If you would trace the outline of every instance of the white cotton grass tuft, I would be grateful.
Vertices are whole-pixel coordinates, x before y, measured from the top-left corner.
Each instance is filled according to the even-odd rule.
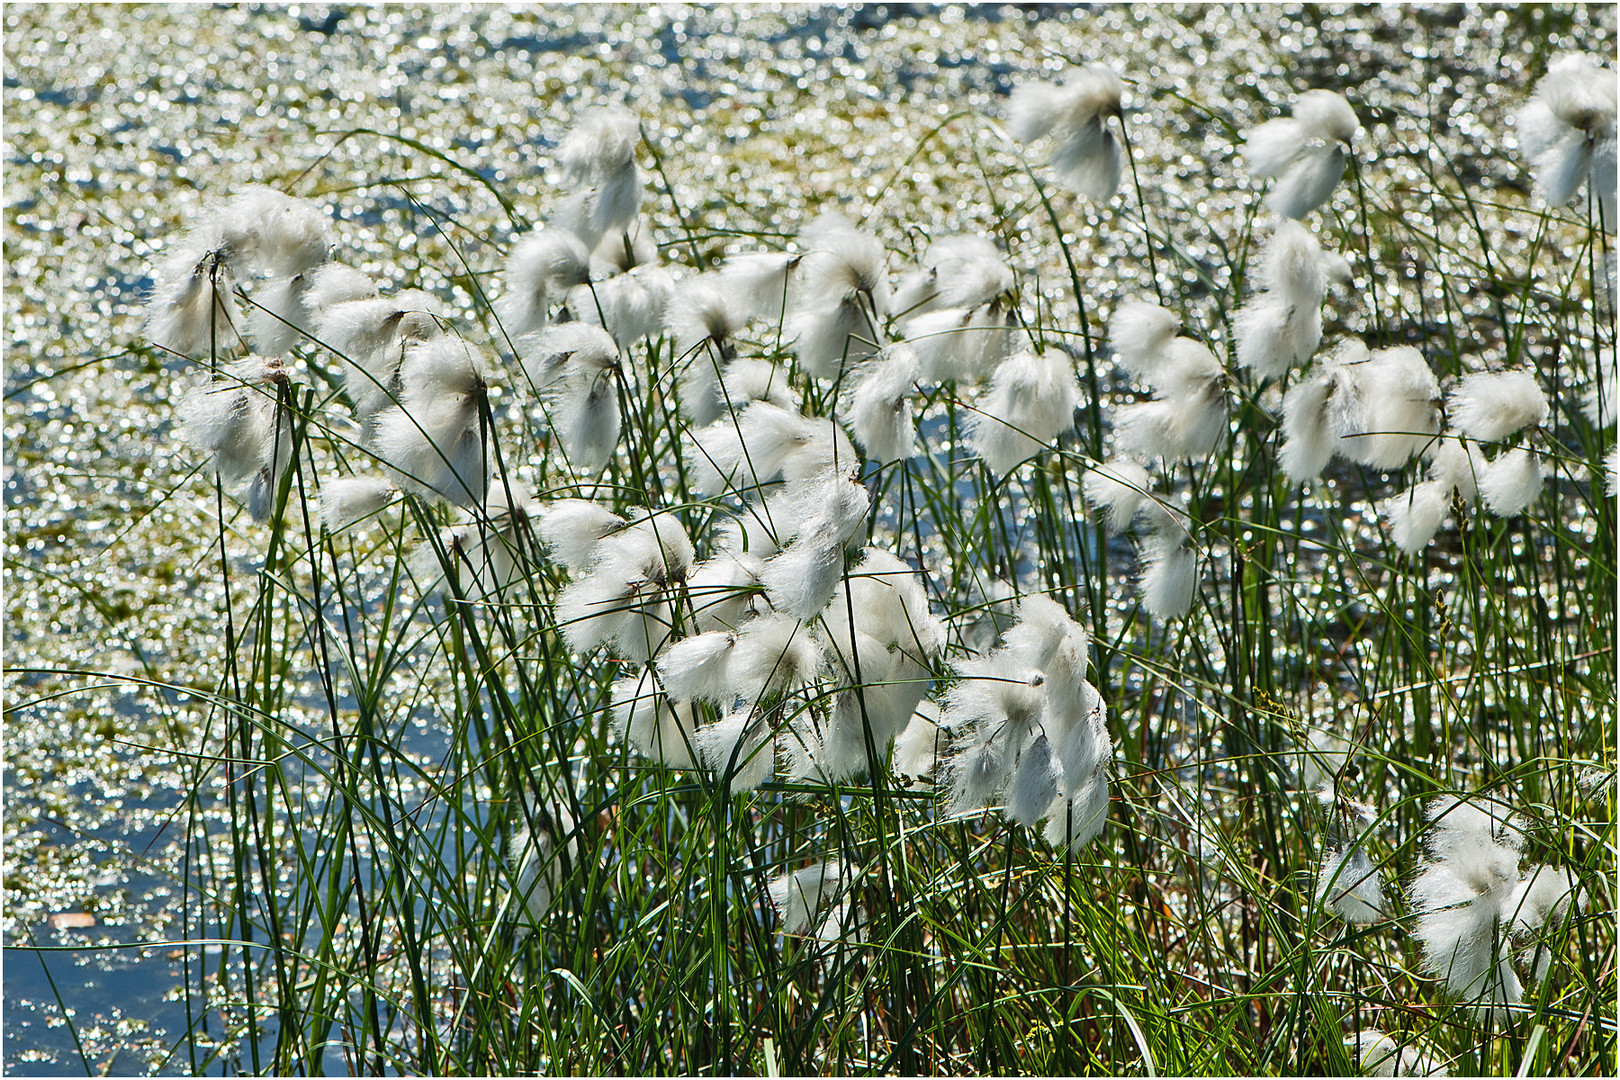
[[[1538,454],[1526,447],[1502,452],[1487,464],[1478,479],[1479,497],[1488,511],[1500,517],[1511,517],[1525,512],[1541,493],[1543,478]]]
[[[852,568],[825,612],[823,623],[832,639],[846,641],[850,622],[885,646],[894,646],[915,663],[926,664],[944,653],[945,631],[939,619],[932,614],[919,572],[890,552],[874,546],[863,548],[859,564]]]
[[[1024,83],[1015,88],[1008,103],[1007,133],[1015,142],[1028,143],[1050,133],[1056,141],[1052,164],[1060,182],[1069,189],[1098,201],[1105,201],[1117,192],[1123,169],[1123,156],[1118,139],[1105,123],[1109,117],[1121,116],[1123,84],[1116,72],[1095,63],[1071,71],[1062,84]]]
[[[1417,554],[1429,544],[1450,513],[1452,504],[1452,485],[1432,480],[1416,484],[1407,491],[1393,496],[1382,502],[1379,508],[1381,513],[1389,523],[1391,538],[1400,549],[1408,554]]]
[[[589,281],[589,252],[583,241],[566,229],[542,229],[526,235],[513,246],[505,265],[502,291],[493,308],[506,336],[513,339],[545,326],[549,320],[551,307],[564,301],[571,289]]]
[[[1134,376],[1145,377],[1160,366],[1162,358],[1179,332],[1182,320],[1176,314],[1154,303],[1140,300],[1129,300],[1120,305],[1108,322],[1108,336],[1118,363]]]
[[[1278,458],[1286,473],[1297,482],[1316,478],[1335,455],[1372,468],[1394,470],[1432,446],[1441,430],[1439,383],[1416,348],[1398,347],[1373,352],[1354,339],[1345,340],[1325,365],[1290,389],[1283,399],[1283,445]]]
[[[672,703],[659,690],[649,670],[640,674],[619,679],[612,686],[612,717],[616,733],[645,756],[670,768],[693,768],[697,766],[696,747],[696,726],[692,706]]]
[[[308,336],[311,329],[306,315],[305,296],[309,286],[309,279],[304,273],[268,285],[252,298],[247,320],[249,335],[256,351],[262,355],[286,355]]]
[[[680,371],[677,387],[681,405],[692,423],[701,428],[720,418],[724,405],[720,392],[721,371],[737,357],[737,336],[746,326],[748,314],[733,293],[726,291],[721,275],[712,273],[684,280],[675,286],[665,307],[665,323],[674,341],[676,361]]]
[[[536,529],[542,541],[557,562],[572,573],[578,574],[587,569],[603,539],[625,526],[625,519],[600,504],[581,499],[551,501],[536,514]]]
[[[1079,783],[1073,790],[1051,809],[1043,835],[1054,848],[1061,850],[1079,851],[1103,832],[1106,826],[1111,796],[1106,769],[1100,769],[1095,774]]]
[[[1283,397],[1282,445],[1278,457],[1279,465],[1291,480],[1298,483],[1319,477],[1331,460],[1338,445],[1338,437],[1333,425],[1332,398],[1341,385],[1333,370],[1329,368],[1294,384]]]
[[[327,480],[321,488],[321,518],[329,532],[336,533],[373,519],[395,501],[399,494],[398,486],[389,479],[363,476],[352,476]]]
[[[1488,474],[1490,467],[1478,443],[1449,431],[1429,446],[1425,454],[1428,464],[1425,480],[1412,486],[1408,491],[1392,496],[1379,504],[1380,512],[1389,523],[1392,540],[1407,554],[1416,554],[1427,546],[1453,511],[1455,498],[1464,507],[1470,507],[1479,499],[1479,482]]]
[[[720,494],[730,489],[745,490],[780,479],[791,480],[813,476],[831,468],[846,472],[859,466],[860,456],[846,434],[830,419],[806,417],[793,408],[758,400],[687,436],[686,455],[691,471],[692,489],[704,495]]]
[[[1032,828],[1047,816],[1057,798],[1063,771],[1057,760],[1047,735],[1043,733],[1035,737],[1024,749],[1013,769],[1012,781],[1007,800],[1007,816],[1017,823]]]
[[[565,183],[575,188],[588,188],[575,205],[561,216],[590,247],[612,229],[629,227],[639,210],[642,196],[641,181],[635,160],[635,149],[640,139],[639,120],[634,113],[617,106],[589,109],[559,145],[557,158]]]
[[[844,413],[849,419],[851,428],[866,457],[876,462],[885,463],[909,459],[916,450],[916,425],[911,402],[916,396],[920,370],[916,354],[907,344],[897,343],[860,365],[851,375],[845,397]]]
[[[693,557],[692,543],[672,514],[658,514],[601,537],[591,555],[587,573],[576,577],[558,596],[555,609],[557,623],[571,649],[583,653],[610,642],[618,655],[642,663],[661,652],[673,633],[673,619],[668,590],[687,576]],[[552,545],[556,535],[552,507],[536,513],[541,541]]]
[[[1369,1077],[1446,1077],[1450,1075],[1446,1068],[1432,1060],[1428,1048],[1417,1041],[1399,1042],[1381,1031],[1369,1029],[1344,1038],[1345,1046],[1355,1052],[1358,1066]]]
[[[762,613],[767,607],[760,578],[765,559],[758,548],[743,550],[741,545],[725,541],[720,544],[712,557],[694,566],[687,580],[687,594],[690,601],[694,626],[698,633],[736,629],[746,620]]]
[[[1329,282],[1349,282],[1350,266],[1341,256],[1323,252],[1313,235],[1298,221],[1286,219],[1280,221],[1261,255],[1258,275],[1262,290],[1241,307],[1234,318],[1238,362],[1260,378],[1278,378],[1294,366],[1306,363],[1319,347],[1322,335],[1321,308]]]
[[[1549,932],[1560,929],[1568,918],[1585,905],[1586,899],[1573,873],[1567,869],[1539,865],[1522,878],[1503,902],[1502,917],[1518,945],[1520,958],[1528,963],[1532,973],[1530,981],[1538,983],[1545,979],[1556,943]]]
[[[243,318],[235,294],[235,280],[228,258],[216,234],[205,225],[193,229],[154,272],[154,285],[147,299],[143,335],[161,349],[192,357],[224,356],[241,350]]]
[[[1620,398],[1620,369],[1616,365],[1616,353],[1611,349],[1598,349],[1595,354],[1598,371],[1597,377],[1583,395],[1581,407],[1584,415],[1596,428],[1607,428],[1615,425]]]
[[[932,702],[925,700],[920,702],[916,712],[895,741],[892,753],[892,766],[897,773],[925,778],[935,776],[949,749],[949,740],[938,722],[938,706]]]
[[[735,411],[739,412],[755,402],[762,402],[780,409],[796,413],[800,411],[800,399],[789,378],[787,370],[768,359],[739,357],[724,367],[720,373],[718,391],[721,402],[720,416]]]
[[[654,666],[671,701],[678,703],[706,701],[729,709],[735,696],[727,671],[737,638],[734,633],[722,630],[705,633],[686,638],[671,645],[654,659]]]
[[[1347,847],[1342,845],[1329,850],[1317,875],[1316,901],[1349,923],[1366,924],[1380,921],[1387,916],[1381,874],[1360,845],[1356,843]]]
[[[245,481],[249,486],[246,499],[250,515],[258,521],[268,517],[276,490],[291,464],[293,428],[288,386],[290,376],[280,359],[248,356],[226,367],[219,379],[190,392],[178,407],[182,439],[211,456],[211,466],[223,486],[233,487]]]
[[[858,362],[876,353],[882,345],[879,329],[888,311],[889,293],[885,249],[874,235],[860,231],[838,213],[824,212],[805,227],[798,238],[807,251],[797,268],[802,290],[794,298],[786,332],[804,371],[813,378],[831,380],[847,365]]]
[[[459,337],[443,336],[410,347],[400,368],[400,404],[377,416],[374,444],[378,454],[403,491],[445,499],[460,506],[475,506],[483,501],[487,485],[493,433],[487,430],[482,404],[486,382],[486,366],[482,355]]]
[[[1340,369],[1349,375],[1349,392],[1337,404],[1340,410],[1338,454],[1371,468],[1398,469],[1431,443],[1440,430],[1439,404],[1441,397],[1436,377],[1416,348],[1402,346],[1371,352],[1365,362],[1347,363]]]
[[[575,289],[570,297],[570,307],[582,322],[604,326],[621,348],[627,348],[638,340],[656,336],[663,327],[667,305],[675,287],[674,279],[664,266],[649,263]]]
[[[1550,205],[1562,206],[1572,202],[1583,182],[1589,182],[1589,192],[1595,203],[1595,216],[1611,234],[1616,228],[1616,87],[1614,70],[1602,67],[1595,58],[1579,54],[1563,54],[1553,59],[1530,100],[1516,116],[1519,142]]]
[[[1521,987],[1501,940],[1501,911],[1518,880],[1520,833],[1510,817],[1497,810],[1454,799],[1440,798],[1429,805],[1428,855],[1411,887],[1411,904],[1417,917],[1414,934],[1423,945],[1426,967],[1444,980],[1450,992],[1466,1003],[1516,1004],[1521,998]]]
[[[749,620],[735,633],[726,672],[730,690],[739,700],[751,705],[778,694],[795,690],[813,681],[822,663],[821,651],[809,629],[792,615],[771,613]]]
[[[767,886],[767,895],[778,916],[780,933],[791,935],[805,934],[820,921],[823,912],[835,907],[841,897],[851,886],[851,871],[841,862],[835,860],[814,865],[773,878]]]
[[[1146,500],[1151,499],[1151,477],[1145,466],[1128,458],[1116,458],[1093,467],[1086,472],[1083,482],[1083,494],[1087,504],[1102,513],[1110,531],[1117,533],[1128,527]]]
[[[617,381],[621,360],[618,343],[600,327],[577,322],[553,325],[516,341],[529,383],[544,392],[549,405],[552,428],[561,441],[571,467],[580,474],[594,475],[606,466],[617,445],[621,425]]]
[[[700,728],[697,733],[696,743],[703,766],[723,777],[729,777],[732,793],[753,790],[772,779],[775,765],[775,741],[766,716],[756,715],[752,706],[744,705],[729,712],[718,721]]]
[[[220,207],[216,214],[219,234],[239,273],[282,279],[301,275],[327,261],[334,247],[328,214],[311,202],[259,185],[248,185]]]
[[[1541,424],[1548,416],[1548,401],[1533,374],[1525,370],[1474,373],[1463,377],[1452,390],[1447,400],[1448,418],[1464,436],[1483,442],[1499,441],[1525,428]]]
[[[1611,447],[1604,457],[1602,463],[1601,477],[1605,493],[1610,497],[1614,497],[1620,493],[1620,444]]]
[[[1352,108],[1341,94],[1321,89],[1303,92],[1295,103],[1292,116],[1264,122],[1246,133],[1243,153],[1248,171],[1256,177],[1275,179],[1266,204],[1282,218],[1300,219],[1327,201],[1342,176],[1347,160],[1347,148],[1360,126]]]
[[[1140,580],[1139,588],[1143,606],[1152,616],[1164,623],[1185,617],[1191,609],[1199,580],[1198,561],[1195,550],[1178,529],[1161,529],[1142,538],[1139,547]]]
[[[973,450],[994,474],[1003,476],[1050,445],[1053,440],[1072,427],[1080,395],[1078,379],[1067,354],[1056,348],[1041,354],[1025,351],[1010,358],[997,368],[987,392],[980,398],[968,422],[968,441]]]
[[[441,321],[444,309],[437,299],[419,290],[406,290],[389,297],[360,298],[331,304],[319,310],[315,317],[316,337],[343,359],[344,385],[358,418],[367,425],[383,410],[400,403],[403,387],[401,368],[408,349],[444,335]]]
[[[1228,432],[1224,371],[1217,357],[1202,343],[1174,334],[1179,322],[1173,314],[1147,302],[1132,302],[1121,306],[1109,323],[1116,359],[1126,370],[1153,387],[1153,399],[1121,405],[1115,411],[1116,442],[1123,454],[1166,461],[1196,460],[1211,454]]]
[[[554,398],[552,409],[553,427],[561,437],[571,467],[578,475],[589,476],[598,474],[606,467],[616,448],[621,427],[621,420],[616,385],[608,377],[572,384]]]
[[[259,276],[277,281],[258,302],[285,317],[299,315],[293,294],[303,292],[296,282],[328,260],[333,248],[329,216],[314,204],[259,185],[249,185],[223,203],[207,209],[155,269],[144,322],[144,335],[161,348],[193,357],[217,356],[239,351],[244,344],[241,333],[246,326],[235,295],[237,285]],[[261,351],[281,353],[289,346],[287,336],[276,331],[285,323],[263,312],[263,318],[256,321],[262,337]]]
[[[249,315],[250,334],[261,352],[283,354],[307,340],[315,338],[325,313],[338,304],[378,298],[380,293],[374,281],[361,271],[339,263],[327,262],[271,286],[257,300],[258,306]]]
[[[789,287],[792,276],[804,257],[802,253],[760,252],[734,255],[726,259],[720,268],[720,286],[726,294],[736,296],[743,308],[751,317],[758,318],[773,326],[783,326],[787,315]]]
[[[903,328],[906,340],[918,357],[921,381],[932,384],[949,381],[973,381],[985,377],[1009,356],[1015,340],[1013,315],[999,298],[971,308],[954,307],[931,310],[908,320]]]
[[[551,910],[554,897],[564,874],[578,865],[580,850],[573,816],[560,792],[555,792],[543,807],[530,803],[526,805],[518,826],[511,835],[506,846],[506,859],[511,871],[511,891],[526,913],[527,925],[519,928],[519,933],[527,933],[536,928]]]
[[[942,308],[977,308],[1009,291],[1013,285],[1013,274],[993,242],[985,236],[945,236],[930,244],[918,269],[905,277],[893,292],[892,307],[897,317],[911,317]]]
[[[612,337],[598,326],[577,322],[569,322],[550,326],[517,339],[515,343],[527,378],[536,389],[548,389],[568,380],[587,381],[618,368],[621,358],[619,347]]]
[[[759,577],[773,608],[802,620],[813,618],[828,602],[843,575],[845,560],[844,550],[848,538],[829,518],[816,521],[779,552],[764,562]]]

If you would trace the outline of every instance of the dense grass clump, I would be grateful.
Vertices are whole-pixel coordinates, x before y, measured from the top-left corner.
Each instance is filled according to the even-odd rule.
[[[1498,88],[1519,124],[1454,153],[1419,100],[1359,99],[1355,79],[1266,85],[1263,107],[1156,85],[1122,56],[1021,78],[1008,96],[922,131],[874,185],[776,205],[768,224],[695,187],[694,167],[622,105],[587,107],[549,140],[549,187],[515,198],[443,149],[356,130],[398,173],[347,191],[302,150],[284,185],[214,190],[155,262],[140,351],[178,367],[171,452],[191,456],[213,515],[205,557],[222,626],[184,681],[186,791],[176,814],[185,1032],[175,1059],[254,1072],[579,1073],[1592,1073],[1614,1069],[1614,104],[1612,71],[1589,58],[1554,57]],[[956,214],[918,223],[885,202],[946,139],[958,152]],[[402,198],[442,264],[425,263],[362,208]],[[1200,212],[1194,159],[1215,152],[1239,163]],[[1517,186],[1476,182],[1490,158]]]

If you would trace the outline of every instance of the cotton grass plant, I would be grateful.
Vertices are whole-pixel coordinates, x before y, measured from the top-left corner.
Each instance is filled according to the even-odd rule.
[[[338,1059],[357,1072],[1272,1072],[1591,1071],[1613,1066],[1613,684],[1612,307],[1604,192],[1574,208],[1570,140],[1588,139],[1591,185],[1612,184],[1613,100],[1573,112],[1559,81],[1588,77],[1569,59],[1515,92],[1571,130],[1523,144],[1550,202],[1502,191],[1503,214],[1551,238],[1532,266],[1502,266],[1463,250],[1482,198],[1448,177],[1431,177],[1432,228],[1412,226],[1363,183],[1354,92],[1275,86],[1275,106],[1222,120],[1255,198],[1217,273],[1192,261],[1148,178],[1120,188],[1134,129],[1126,102],[1153,89],[1122,57],[1016,87],[994,117],[966,117],[993,233],[948,221],[921,247],[858,200],[781,208],[798,228],[752,231],[705,210],[721,251],[701,258],[644,169],[662,158],[626,109],[588,110],[555,145],[554,184],[455,296],[379,288],[344,259],[328,210],[350,193],[225,192],[154,271],[147,347],[188,356],[194,373],[174,404],[217,509],[217,546],[255,553],[252,574],[227,565],[229,632],[196,697],[221,758],[199,759],[194,804],[227,802],[226,834],[188,825],[189,939],[228,942],[216,957],[187,949],[187,1007],[243,1047],[243,1069],[291,1073]],[[1500,324],[1484,335],[1389,306],[1377,286],[1392,233],[1445,268],[1442,293],[1500,296]],[[1076,214],[1104,229],[1136,230],[1165,272],[1034,280],[1030,250],[1074,268]],[[279,718],[289,699],[323,700],[331,729],[306,731]],[[435,731],[441,754],[427,765],[402,749],[410,724]]]

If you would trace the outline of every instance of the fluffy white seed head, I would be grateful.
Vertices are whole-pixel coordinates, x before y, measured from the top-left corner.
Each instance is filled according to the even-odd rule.
[[[242,347],[241,332],[244,322],[235,294],[235,278],[225,246],[210,221],[206,221],[190,231],[155,271],[153,288],[148,298],[143,331],[146,338],[162,349],[193,357],[222,356],[238,351]]]
[[[1620,368],[1616,367],[1614,350],[1599,348],[1595,354],[1599,370],[1598,376],[1582,396],[1582,411],[1587,418],[1595,427],[1604,428],[1613,426],[1616,422],[1617,408],[1620,404]]]
[[[735,295],[746,311],[753,317],[761,319],[770,325],[781,326],[787,314],[790,278],[804,256],[797,253],[765,252],[734,255],[725,261],[720,271],[722,289],[730,295]]]
[[[1440,485],[1445,492],[1448,502],[1453,491],[1467,504],[1475,503],[1478,492],[1478,479],[1484,473],[1487,463],[1482,451],[1476,442],[1448,436],[1437,441],[1428,452],[1429,465],[1428,474],[1429,480]]]
[[[571,232],[561,229],[542,229],[527,235],[514,246],[506,262],[501,297],[495,302],[495,310],[506,336],[516,338],[546,325],[552,305],[561,303],[571,289],[589,281],[589,253],[581,240]]]
[[[1191,546],[1177,542],[1172,538],[1155,536],[1144,541],[1140,550],[1140,590],[1144,608],[1160,621],[1170,621],[1184,617],[1191,608],[1198,582],[1198,565],[1195,551]]]
[[[213,469],[225,486],[257,481],[263,473],[267,482],[278,481],[290,463],[292,429],[290,408],[280,404],[289,377],[280,360],[249,357],[227,366],[220,379],[191,391],[178,408],[182,439],[211,455]]]
[[[1386,915],[1381,875],[1363,850],[1358,845],[1347,849],[1341,847],[1329,852],[1318,874],[1316,896],[1317,901],[1346,921],[1357,924],[1378,922]]]
[[[327,260],[334,246],[328,215],[312,203],[260,185],[249,185],[220,208],[218,226],[223,240],[243,274],[256,274],[274,278],[290,278],[313,269]]]
[[[1480,499],[1491,513],[1501,517],[1510,517],[1525,512],[1541,493],[1543,479],[1538,455],[1529,449],[1521,448],[1502,453],[1487,464],[1478,481]]]
[[[697,730],[696,742],[703,766],[723,776],[730,776],[730,791],[735,792],[753,790],[772,778],[775,762],[775,739],[764,717],[754,717],[752,706],[745,705],[728,713],[719,721]]]
[[[1044,354],[1021,352],[998,366],[988,391],[969,420],[969,443],[992,471],[1002,476],[1039,451],[1072,426],[1080,392],[1077,376],[1066,354],[1053,348]]]
[[[1334,420],[1338,431],[1337,454],[1372,468],[1387,470],[1399,468],[1430,445],[1440,430],[1440,392],[1437,380],[1417,348],[1402,346],[1372,352],[1362,361],[1354,350],[1343,351],[1334,359]]]
[[[1399,548],[1408,554],[1417,554],[1428,545],[1450,512],[1452,487],[1433,480],[1414,485],[1407,491],[1389,498],[1381,504],[1380,509],[1389,524],[1391,537]]]
[[[933,310],[910,319],[904,326],[905,338],[918,357],[921,380],[928,383],[976,380],[982,378],[1008,357],[1015,339],[1011,314],[1001,301],[993,300],[976,307],[950,307]]]
[[[879,463],[908,459],[914,453],[916,430],[911,401],[917,394],[916,384],[921,374],[917,356],[909,346],[901,343],[890,346],[876,357],[863,363],[852,375],[845,400],[845,411],[856,438],[869,458]]]
[[[1033,828],[1050,812],[1057,797],[1063,773],[1046,734],[1040,734],[1024,748],[1013,771],[1012,783],[1008,793],[1007,816],[1019,824]]]
[[[1135,461],[1124,458],[1115,458],[1088,470],[1083,481],[1083,494],[1088,505],[1102,513],[1110,531],[1118,533],[1128,526],[1146,499],[1151,497],[1151,477],[1146,467]]]
[[[1100,835],[1106,826],[1110,799],[1109,773],[1105,766],[1074,785],[1065,797],[1052,806],[1044,833],[1045,838],[1055,849],[1079,851]]]
[[[1444,1067],[1433,1062],[1428,1055],[1427,1048],[1416,1042],[1397,1043],[1394,1039],[1380,1031],[1369,1029],[1345,1038],[1345,1045],[1354,1051],[1359,1066],[1368,1077],[1445,1077],[1451,1075]]]
[[[1447,403],[1449,418],[1462,434],[1483,442],[1498,441],[1524,428],[1542,423],[1548,415],[1547,399],[1536,379],[1528,370],[1474,373],[1463,377],[1453,389]]]
[[[938,707],[929,701],[921,701],[916,712],[896,740],[893,748],[892,763],[896,772],[919,777],[933,776],[947,755],[949,744],[948,738],[938,723]]]
[[[1018,142],[1029,142],[1050,132],[1057,141],[1052,163],[1060,181],[1069,189],[1099,201],[1108,199],[1117,191],[1124,161],[1118,140],[1104,121],[1120,114],[1123,84],[1118,75],[1102,65],[1090,65],[1072,71],[1061,87],[1037,83],[1021,84],[1009,100],[1008,133]]]
[[[615,732],[645,756],[672,768],[692,768],[698,763],[695,754],[696,725],[690,705],[672,705],[658,689],[650,671],[616,681],[612,688],[612,710]]]
[[[1152,302],[1134,300],[1125,302],[1114,313],[1108,324],[1109,339],[1114,349],[1116,359],[1130,374],[1145,378],[1158,369],[1167,351],[1180,329],[1180,317]]]
[[[1293,108],[1293,118],[1301,124],[1307,137],[1329,142],[1349,143],[1360,129],[1359,121],[1347,100],[1340,94],[1329,90],[1315,89],[1302,93]]]
[[[576,574],[585,570],[592,560],[602,539],[625,526],[625,520],[607,508],[591,501],[580,499],[567,499],[549,503],[537,514],[535,525],[542,542],[551,552],[554,559],[566,569]]]
[[[558,150],[558,162],[566,184],[591,189],[581,193],[577,203],[558,217],[591,244],[612,229],[627,227],[634,220],[642,199],[641,182],[635,161],[635,148],[640,139],[639,121],[635,114],[618,107],[590,109],[563,140]]]
[[[823,910],[831,907],[848,887],[850,873],[839,861],[829,861],[775,877],[768,885],[767,894],[780,919],[779,932],[787,934],[804,934],[815,923]]]
[[[1283,444],[1279,453],[1279,463],[1290,479],[1297,483],[1318,478],[1331,459],[1338,445],[1337,434],[1333,426],[1333,396],[1341,385],[1334,373],[1329,371],[1305,379],[1288,390],[1283,399]]]
[[[941,238],[930,245],[918,270],[907,276],[895,292],[891,305],[898,316],[912,316],[943,307],[973,308],[986,303],[1013,288],[1013,275],[992,240],[981,236],[951,236]]]
[[[399,495],[399,489],[392,481],[377,477],[353,476],[328,480],[323,484],[321,494],[321,516],[328,530],[335,533],[376,517]]]
[[[600,327],[581,322],[568,322],[544,328],[516,340],[515,344],[529,382],[538,389],[546,389],[568,380],[590,380],[617,369],[621,361],[620,349],[613,338]]]
[[[1615,228],[1615,195],[1616,89],[1614,71],[1601,67],[1594,58],[1578,54],[1565,54],[1553,59],[1530,101],[1517,114],[1518,138],[1550,205],[1561,206],[1571,201],[1589,175],[1598,213],[1610,232]]]
[[[627,272],[575,289],[570,296],[570,306],[582,322],[605,326],[617,343],[624,348],[645,337],[655,336],[663,327],[667,303],[675,287],[674,279],[662,265],[649,264],[635,267]]]

